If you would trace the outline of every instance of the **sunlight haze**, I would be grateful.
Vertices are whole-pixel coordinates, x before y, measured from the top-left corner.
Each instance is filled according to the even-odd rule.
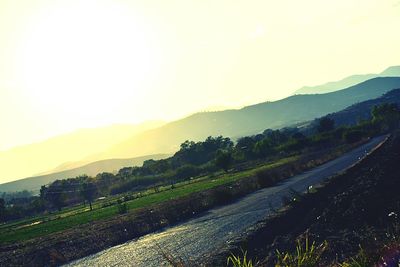
[[[148,120],[175,120],[197,111],[214,109],[210,107],[236,107],[283,98],[304,85],[314,85],[340,79],[351,74],[377,73],[392,65],[398,65],[400,61],[400,34],[400,4],[399,0],[335,1],[308,0],[304,1],[238,1],[218,0],[196,1],[158,0],[142,1],[114,0],[84,1],[72,0],[64,1],[34,0],[24,1],[2,0],[0,6],[0,119],[1,127],[0,150],[38,141],[80,128],[98,127],[119,123],[137,123]]]

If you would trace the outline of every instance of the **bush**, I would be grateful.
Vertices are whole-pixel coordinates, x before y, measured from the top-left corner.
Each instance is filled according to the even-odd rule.
[[[181,180],[196,176],[201,172],[201,169],[195,166],[188,164],[178,168],[175,175],[179,180]]]
[[[233,161],[232,153],[228,151],[217,150],[215,161],[216,166],[222,169],[227,173]]]
[[[127,209],[128,211],[126,203],[119,203],[117,207],[118,207],[118,212],[119,214],[123,214],[127,213]]]

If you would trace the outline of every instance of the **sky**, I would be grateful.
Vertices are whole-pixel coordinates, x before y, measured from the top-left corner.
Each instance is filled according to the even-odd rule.
[[[148,0],[144,1],[114,0],[0,0],[0,150],[41,140],[80,128],[96,127],[119,123],[137,123],[148,120],[174,120],[194,112],[225,107],[236,107],[283,98],[304,85],[315,85],[340,79],[348,75],[381,72],[388,66],[400,64],[400,34],[400,0],[338,0],[334,1],[316,0],[264,0],[260,1],[242,0]]]

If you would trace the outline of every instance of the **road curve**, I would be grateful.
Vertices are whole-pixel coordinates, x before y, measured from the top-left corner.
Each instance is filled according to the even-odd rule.
[[[216,250],[232,240],[258,221],[263,219],[277,208],[282,207],[282,198],[291,195],[291,190],[302,192],[306,191],[309,186],[318,184],[335,174],[344,170],[356,163],[385,139],[385,136],[374,138],[368,143],[336,159],[304,173],[286,180],[276,186],[260,190],[246,196],[231,204],[213,209],[195,218],[175,226],[163,229],[159,231],[102,251],[98,253],[70,263],[66,266],[168,266],[159,252],[159,247],[170,254],[201,263],[201,256]]]

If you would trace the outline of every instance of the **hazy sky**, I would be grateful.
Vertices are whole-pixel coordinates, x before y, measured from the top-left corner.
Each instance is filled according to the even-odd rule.
[[[400,0],[338,0],[334,1],[316,0],[243,1],[235,0],[148,0],[144,1],[92,0],[0,0],[0,150],[19,144],[32,142],[81,127],[93,127],[115,123],[133,123],[151,119],[171,120],[211,106],[235,107],[285,97],[303,85],[313,85],[342,78],[351,74],[380,72],[388,66],[400,64]]]

